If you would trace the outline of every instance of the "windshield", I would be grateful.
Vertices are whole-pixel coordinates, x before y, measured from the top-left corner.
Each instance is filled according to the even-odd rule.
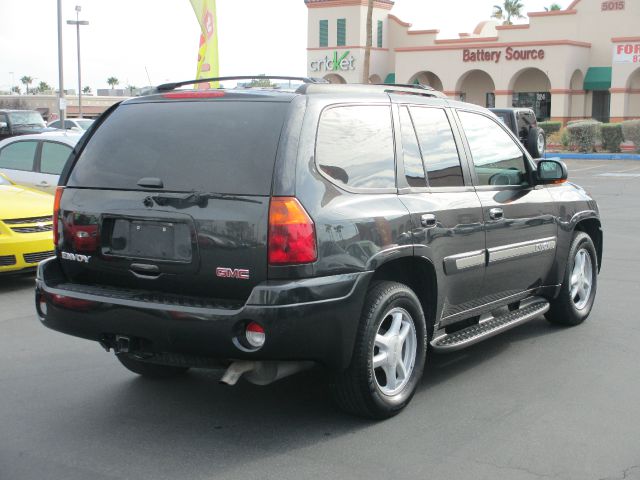
[[[87,130],[91,125],[94,121],[92,120],[75,120],[76,124],[81,128],[84,130]]]
[[[32,111],[21,111],[19,112],[9,112],[9,116],[12,124],[15,125],[23,125],[38,126],[45,127],[44,121],[40,113]]]
[[[287,107],[285,103],[267,102],[226,101],[222,102],[165,102],[122,105],[107,118],[90,139],[71,174],[68,185],[92,188],[145,189],[137,183],[145,177],[153,177],[161,180],[166,191],[190,191],[253,195],[266,195],[270,194],[272,175],[279,138]]]

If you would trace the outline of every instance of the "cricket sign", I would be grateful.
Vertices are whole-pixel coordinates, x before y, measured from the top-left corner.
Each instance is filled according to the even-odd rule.
[[[349,50],[348,50],[340,54],[338,51],[334,51],[332,59],[327,55],[324,59],[311,61],[310,66],[311,71],[316,72],[320,72],[324,71],[329,72],[334,72],[355,70],[354,61],[355,63],[355,57],[351,55]]]

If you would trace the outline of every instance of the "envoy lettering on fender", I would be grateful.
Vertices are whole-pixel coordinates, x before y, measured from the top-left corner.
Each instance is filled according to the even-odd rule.
[[[334,51],[333,58],[331,59],[327,56],[321,60],[312,61],[310,64],[311,71],[317,72],[322,71],[341,71],[356,70],[354,65],[355,59],[353,55],[348,57],[350,51],[346,51],[339,56],[338,51]]]
[[[495,63],[499,63],[504,52],[504,57],[506,61],[519,60],[543,60],[545,57],[545,51],[542,49],[515,49],[512,47],[507,47],[505,51],[496,50],[474,49],[476,50],[468,49],[463,50],[463,62],[487,62],[491,61]]]
[[[223,267],[216,267],[216,276],[223,278],[228,278],[243,279],[248,280],[250,277],[250,271],[245,269],[234,269]]]
[[[62,259],[66,260],[75,261],[81,263],[89,263],[91,256],[76,254],[65,252],[61,252]]]

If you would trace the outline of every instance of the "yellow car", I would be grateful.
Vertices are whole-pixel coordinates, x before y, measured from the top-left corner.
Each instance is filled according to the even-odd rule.
[[[54,255],[52,216],[54,196],[14,184],[7,177],[0,173],[0,274],[7,272],[16,272],[33,270],[41,260]]]

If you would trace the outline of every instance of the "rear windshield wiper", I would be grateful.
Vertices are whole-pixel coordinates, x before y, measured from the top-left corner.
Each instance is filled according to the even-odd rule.
[[[226,194],[202,192],[192,192],[183,196],[162,194],[150,196],[145,199],[145,205],[150,207],[154,203],[160,206],[171,206],[175,208],[187,208],[195,205],[202,208],[207,206],[209,200],[228,200],[259,204],[263,203],[261,201],[230,194]]]

